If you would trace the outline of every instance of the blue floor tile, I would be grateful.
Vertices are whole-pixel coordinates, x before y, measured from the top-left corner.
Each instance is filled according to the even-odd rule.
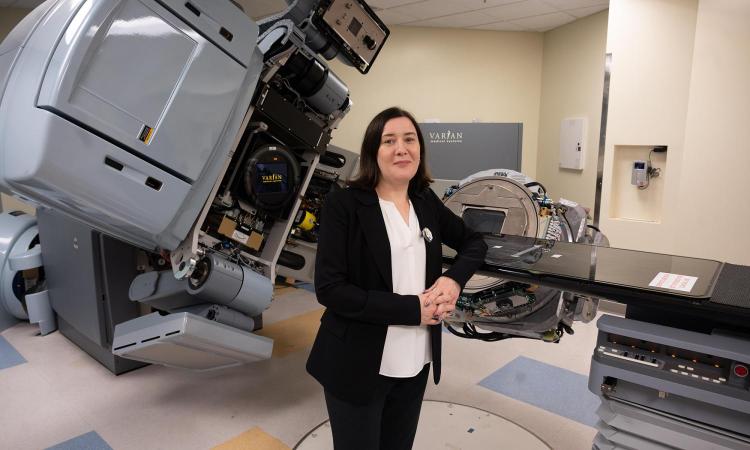
[[[0,369],[4,369],[25,363],[27,362],[6,339],[0,336]]]
[[[114,450],[94,431],[82,435],[48,448],[47,450]]]
[[[593,427],[597,421],[596,411],[600,403],[599,398],[588,390],[586,376],[564,369],[524,357],[517,357],[512,361],[482,380],[479,384],[484,387],[507,396],[541,408],[554,413]]]

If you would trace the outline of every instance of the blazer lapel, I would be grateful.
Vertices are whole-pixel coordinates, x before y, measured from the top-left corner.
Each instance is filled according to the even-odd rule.
[[[439,236],[439,227],[435,217],[435,211],[430,211],[427,206],[424,193],[409,194],[422,231],[428,229],[433,238],[431,242],[424,238],[426,254],[425,288],[429,288],[440,275],[442,272],[442,248]]]
[[[373,192],[358,190],[354,190],[355,194],[361,204],[357,211],[357,214],[368,246],[374,258],[378,270],[389,291],[393,290],[390,247],[387,232],[381,210],[377,199],[377,195]]]

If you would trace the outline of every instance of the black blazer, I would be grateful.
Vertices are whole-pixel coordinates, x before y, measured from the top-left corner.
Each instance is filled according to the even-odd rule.
[[[327,195],[321,217],[315,272],[315,287],[318,301],[326,307],[317,336],[307,363],[307,371],[336,397],[351,403],[365,404],[370,400],[377,382],[388,325],[420,325],[421,317],[419,300],[416,295],[403,296],[393,293],[390,246],[377,195],[374,191],[349,188]],[[483,262],[487,247],[481,236],[467,228],[462,220],[446,207],[430,188],[409,195],[421,229],[428,228],[434,237],[431,243],[424,239],[426,250],[426,287],[430,287],[440,275],[445,275],[457,281],[462,288]],[[430,326],[434,381],[439,383],[441,363],[441,325]],[[442,274],[442,242],[458,252],[455,263]]]

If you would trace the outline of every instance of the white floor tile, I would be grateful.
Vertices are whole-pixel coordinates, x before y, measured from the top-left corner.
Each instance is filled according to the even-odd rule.
[[[0,447],[10,449],[35,449],[46,448],[88,432],[94,429],[77,412],[73,405],[61,397],[55,388],[40,376],[30,364],[22,364],[0,371],[0,418],[2,441]]]

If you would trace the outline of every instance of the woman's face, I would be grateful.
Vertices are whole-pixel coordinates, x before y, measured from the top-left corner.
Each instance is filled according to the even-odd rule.
[[[407,117],[399,117],[387,121],[384,127],[377,156],[377,161],[379,169],[379,183],[384,182],[397,185],[409,183],[416,173],[420,162],[420,146],[415,126]]]

